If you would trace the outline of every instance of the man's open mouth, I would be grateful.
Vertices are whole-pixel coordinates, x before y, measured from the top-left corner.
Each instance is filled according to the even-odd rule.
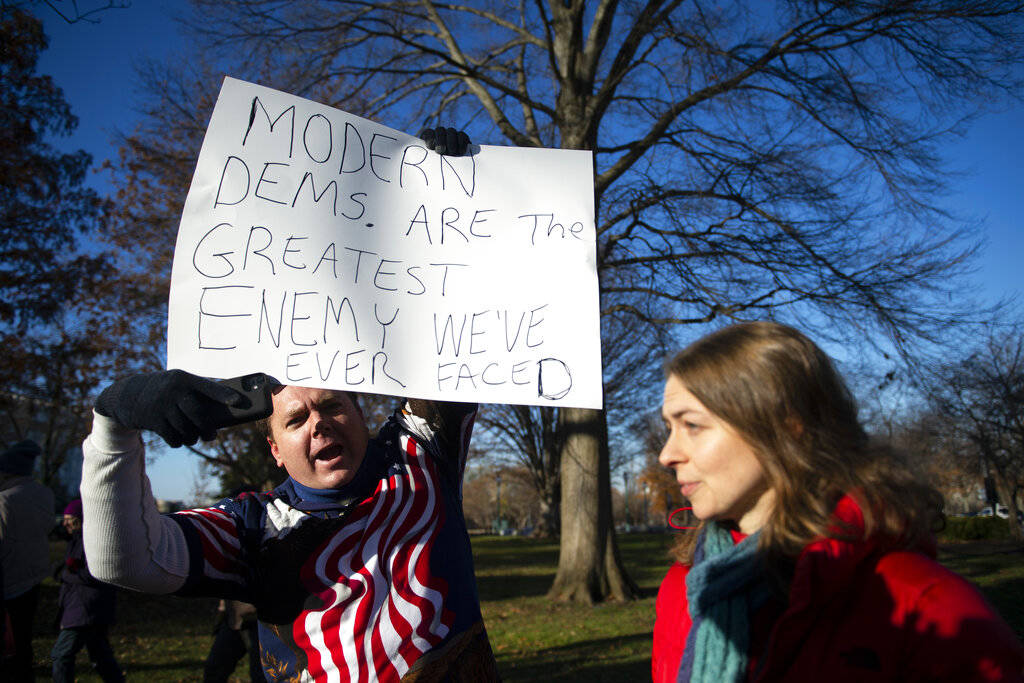
[[[315,461],[326,462],[332,461],[344,454],[344,447],[339,444],[333,444],[323,448],[317,452],[314,458]]]

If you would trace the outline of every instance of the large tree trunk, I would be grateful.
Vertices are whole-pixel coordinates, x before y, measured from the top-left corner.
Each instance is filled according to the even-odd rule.
[[[552,477],[540,492],[540,515],[538,524],[533,534],[534,538],[546,538],[551,539],[559,537],[560,517],[560,492]]]
[[[564,407],[560,412],[564,437],[561,464],[561,540],[558,572],[547,597],[560,601],[572,601],[593,604],[609,598],[622,601],[637,598],[639,591],[622,567],[615,540],[611,511],[611,498],[607,428],[603,411]]]
[[[1005,474],[999,466],[993,463],[989,466],[989,472],[993,479],[999,503],[1006,506],[1009,512],[1007,522],[1010,529],[1011,538],[1020,541],[1024,541],[1024,530],[1017,519],[1017,507],[1013,488],[1010,484]],[[993,502],[993,513],[995,514],[997,507]]]

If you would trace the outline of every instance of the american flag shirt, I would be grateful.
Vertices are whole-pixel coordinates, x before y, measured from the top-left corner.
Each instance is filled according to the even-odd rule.
[[[476,407],[459,404],[433,404],[455,408],[433,423],[403,411],[396,412],[371,442],[355,479],[336,491],[318,493],[288,479],[273,491],[227,499],[212,507],[175,513],[172,517],[184,531],[190,552],[189,575],[179,594],[216,596],[255,603],[259,615],[261,656],[268,681],[330,681],[496,680],[494,661],[482,623],[469,540],[461,508],[461,482]]]

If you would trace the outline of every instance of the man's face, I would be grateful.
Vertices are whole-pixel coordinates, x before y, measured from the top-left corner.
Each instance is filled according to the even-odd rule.
[[[285,386],[273,395],[273,412],[269,420],[271,435],[268,439],[272,454],[279,467],[283,467],[296,482],[312,488],[325,489],[339,488],[353,479],[364,457],[368,442],[368,431],[362,413],[344,392],[322,389]]]
[[[75,535],[82,527],[82,520],[78,517],[68,514],[63,514],[63,526],[69,535]]]

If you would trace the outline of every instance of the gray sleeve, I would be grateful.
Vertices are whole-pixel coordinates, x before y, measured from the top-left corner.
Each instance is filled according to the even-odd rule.
[[[184,534],[178,525],[158,512],[144,468],[144,447],[139,430],[125,428],[110,418],[94,413],[93,429],[83,444],[83,461],[81,490],[83,505],[83,537],[90,570],[100,580],[127,588],[150,593],[170,593],[182,587],[187,576],[189,557]]]

